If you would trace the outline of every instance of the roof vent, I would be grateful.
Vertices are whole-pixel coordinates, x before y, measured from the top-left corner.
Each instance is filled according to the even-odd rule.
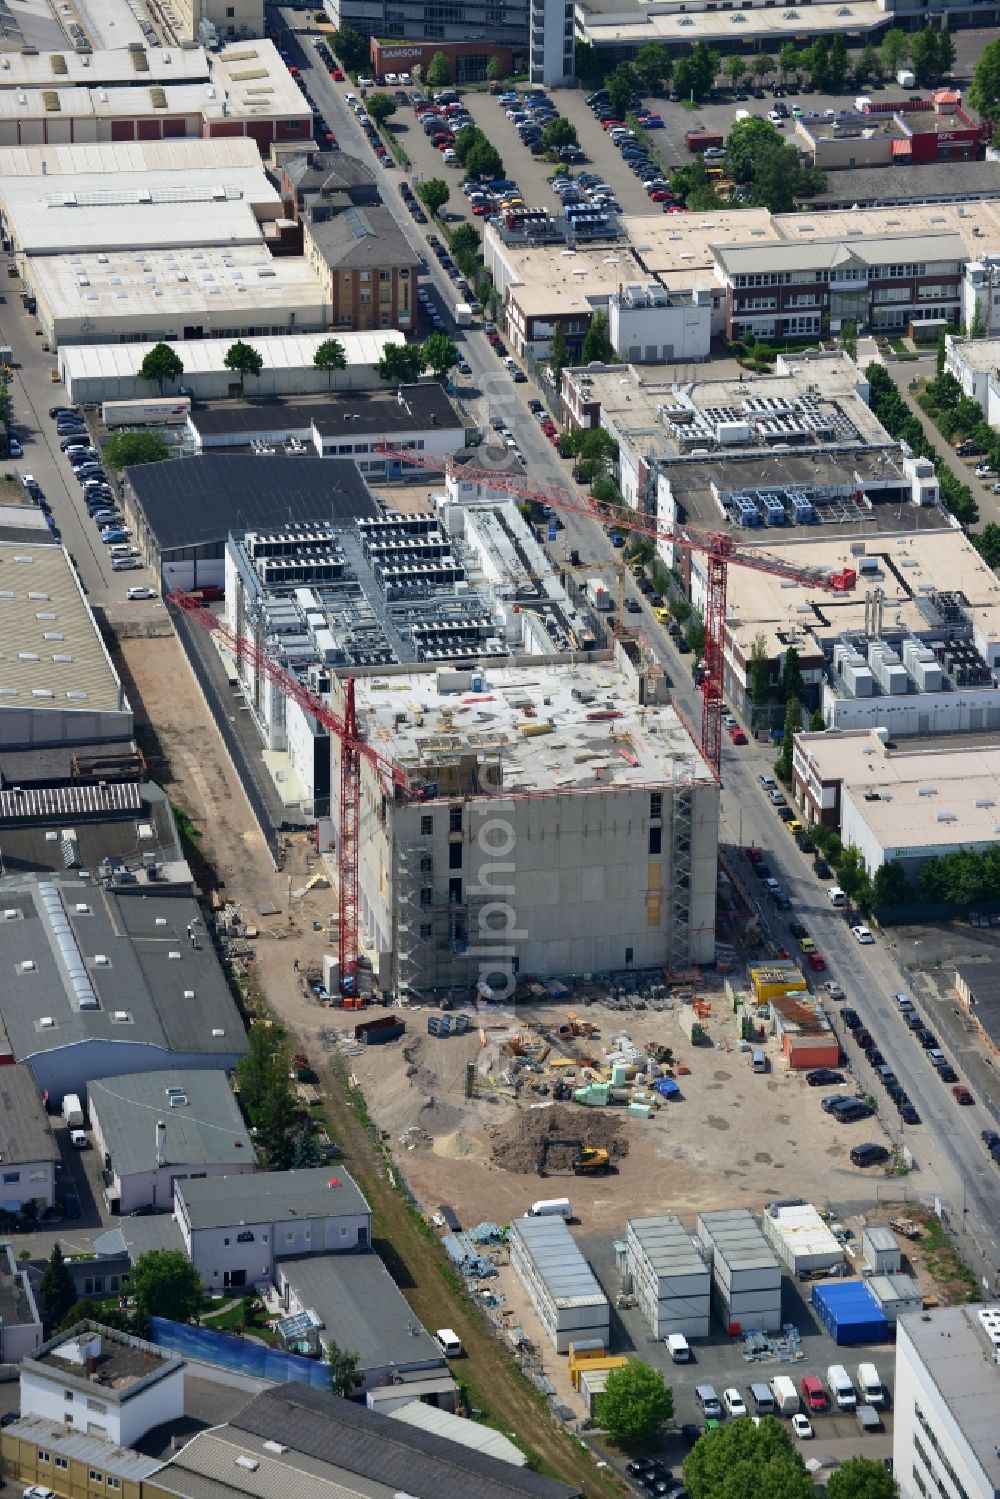
[[[48,1030],[56,1028],[56,1024],[54,1018],[50,1016],[39,1017],[38,1026],[39,1030]]]
[[[21,961],[18,965],[18,971],[22,974],[26,974],[36,971],[36,965],[34,960],[28,959]]]
[[[212,1029],[211,1034],[213,1038],[223,1038],[225,1035],[225,1029],[218,1027]]]
[[[111,965],[107,955],[99,953],[94,956],[93,962],[95,966],[102,967],[107,967]]]
[[[172,950],[168,952],[168,960],[179,960],[181,956],[180,951]]]
[[[259,1459],[245,1454],[240,1454],[235,1460],[237,1466],[254,1473],[260,1467]]]

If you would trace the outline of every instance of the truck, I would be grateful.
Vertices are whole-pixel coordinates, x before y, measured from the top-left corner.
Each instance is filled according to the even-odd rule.
[[[588,601],[594,609],[604,613],[612,609],[612,601],[610,593],[606,585],[598,578],[587,579],[585,590]]]
[[[723,148],[725,139],[723,133],[719,132],[700,130],[695,130],[685,133],[685,146],[688,151],[694,153],[701,153],[710,148]]]
[[[129,428],[148,426],[181,426],[187,421],[191,407],[190,397],[176,397],[106,401],[102,404],[102,419],[106,429]]]
[[[61,1111],[64,1122],[72,1129],[82,1128],[85,1123],[85,1117],[81,1101],[78,1095],[74,1093],[68,1093],[63,1097]]]
[[[844,1366],[840,1365],[832,1365],[827,1369],[827,1381],[837,1408],[845,1410],[854,1410],[857,1404],[856,1392]]]
[[[902,68],[897,71],[896,78],[897,84],[903,88],[913,88],[916,82],[914,73],[911,69]]]
[[[862,1402],[870,1406],[879,1407],[885,1403],[885,1390],[876,1366],[872,1362],[859,1363],[857,1374],[857,1380]]]
[[[800,1396],[791,1377],[780,1375],[771,1380],[771,1388],[775,1403],[782,1416],[790,1417],[799,1413],[801,1407]]]
[[[473,311],[471,306],[468,302],[460,301],[455,304],[454,313],[454,321],[458,327],[467,327],[471,325],[473,317]]]

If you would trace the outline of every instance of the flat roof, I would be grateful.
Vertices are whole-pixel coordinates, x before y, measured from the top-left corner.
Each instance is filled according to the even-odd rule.
[[[28,538],[15,543],[0,543],[0,711],[55,710],[63,714],[129,713],[129,705],[67,552],[56,544],[41,544]]]
[[[659,1276],[709,1275],[709,1267],[695,1248],[690,1234],[679,1218],[671,1215],[638,1219],[630,1219],[627,1226],[643,1251],[653,1273]]]
[[[44,196],[53,191],[51,178],[109,177],[124,174],[188,173],[204,167],[218,170],[261,169],[261,157],[255,141],[248,137],[233,136],[142,141],[101,142],[0,147],[0,195],[5,201]],[[1,54],[19,61],[35,61],[20,54]],[[16,179],[28,179],[28,186],[22,186]]]
[[[490,663],[478,670],[483,701],[458,695],[450,686],[450,669],[444,668],[440,687],[437,667],[388,671],[394,691],[385,692],[386,676],[373,680],[359,673],[356,684],[359,717],[366,725],[366,736],[374,747],[406,768],[416,780],[437,779],[439,767],[467,756],[500,764],[505,791],[611,791],[655,784],[668,786],[713,779],[699,750],[672,706],[648,702],[640,708],[629,681],[613,661],[574,665],[497,666]]]
[[[245,1029],[204,927],[198,901],[183,891],[158,892],[147,884],[105,888],[75,871],[0,880],[0,900],[5,910],[16,910],[18,917],[0,921],[0,968],[5,974],[2,1022],[18,1061],[90,1040],[123,1044],[122,1050],[142,1047],[161,1052],[166,1063],[170,1053],[239,1056],[246,1050]],[[188,936],[189,925],[201,937],[195,947]]]
[[[995,1490],[1000,1489],[1000,1453],[997,1442],[996,1418],[1000,1394],[1000,1371],[993,1342],[984,1327],[984,1317],[995,1324],[1000,1308],[995,1303],[989,1306],[956,1306],[906,1314],[897,1321],[897,1344],[901,1336],[911,1345],[923,1366],[923,1378],[935,1387],[952,1420],[972,1450],[988,1482]]]
[[[947,336],[948,351],[955,359],[960,361],[970,372],[984,374],[994,378],[1000,375],[1000,338],[990,338],[976,339]]]
[[[60,368],[68,381],[135,378],[147,353],[155,346],[153,342],[129,343],[96,345],[61,345],[58,353]],[[312,369],[316,349],[331,336],[327,331],[313,334],[254,336],[253,345],[261,355],[265,369],[294,371]],[[337,331],[336,338],[343,348],[348,368],[374,367],[387,347],[405,343],[404,335],[396,329],[363,332]],[[170,346],[184,365],[184,379],[222,372],[229,341],[217,337],[191,341],[172,341]]]
[[[49,1340],[33,1353],[24,1357],[23,1364],[35,1373],[42,1372],[48,1380],[76,1381],[92,1392],[96,1386],[111,1400],[126,1401],[148,1385],[184,1368],[184,1361],[172,1353],[138,1337],[105,1327],[94,1321],[84,1320]],[[88,1373],[88,1356],[95,1357],[96,1367],[93,1374]]]
[[[921,164],[918,169],[873,167],[831,171],[827,176],[825,190],[801,199],[802,207],[810,212],[839,208],[903,205],[908,206],[956,200],[978,201],[991,197],[1000,197],[1000,164],[994,161],[957,161]]]
[[[13,1244],[8,1240],[0,1246],[0,1317],[4,1328],[19,1326],[40,1327],[41,1321],[26,1267],[19,1264],[15,1257]],[[20,1212],[19,1201],[13,1211]],[[4,1068],[8,1072],[14,1069]],[[0,1196],[0,1205],[4,1202]],[[8,1158],[4,1156],[5,1164]]]
[[[59,1161],[60,1153],[52,1132],[51,1123],[30,1068],[20,1064],[0,1068],[0,1160],[6,1165],[34,1162]]]
[[[169,238],[177,240],[178,248],[116,250],[106,255],[84,250],[32,259],[31,278],[40,299],[44,300],[55,322],[80,316],[81,307],[91,319],[187,316],[195,323],[224,328],[223,318],[235,313],[246,323],[253,313],[280,323],[289,322],[289,309],[298,309],[303,319],[315,320],[322,316],[324,290],[302,257],[272,258],[257,236],[245,236],[246,242],[187,249],[181,245],[181,227],[189,221],[187,211],[177,205],[161,205],[172,222]],[[247,204],[229,204],[230,209],[254,219]],[[219,338],[225,351],[230,341]]]
[[[45,50],[32,54],[16,51],[4,52],[0,58],[0,89],[35,87],[60,88],[77,84],[91,87],[116,83],[149,84],[207,79],[209,71],[208,53],[200,46],[143,47],[139,50],[121,44],[115,47],[97,48],[84,54],[66,46],[53,51]]]
[[[310,1218],[367,1215],[370,1211],[367,1201],[348,1173],[339,1165],[298,1170],[276,1171],[247,1175],[178,1181],[176,1191],[182,1196],[186,1219],[193,1230],[224,1227],[241,1222],[259,1222],[289,1217]]]
[[[816,535],[815,528],[792,541],[780,540],[774,530],[767,532],[767,549],[781,559],[805,567],[858,568],[859,554],[852,549],[861,544],[865,555],[881,559],[879,583],[885,592],[884,615],[887,633],[931,635],[935,624],[928,600],[933,592],[956,592],[965,595],[974,632],[986,640],[1000,625],[996,577],[960,529],[952,527],[910,530],[898,535],[863,535],[858,527],[846,527],[840,536]],[[748,662],[755,634],[763,630],[770,656],[784,650],[794,634],[799,651],[819,651],[845,633],[865,633],[865,587],[862,578],[851,592],[838,593],[737,567],[729,570],[727,633],[741,659]],[[926,512],[916,512],[922,526]]]
[[[188,460],[172,460],[130,468],[126,474],[160,554],[182,548],[224,543],[230,533],[310,523],[319,518],[341,522],[376,517],[379,510],[353,461],[275,454],[263,459],[253,455],[208,453]]]
[[[321,437],[328,439],[348,434],[358,436],[388,434],[435,427],[444,430],[464,430],[465,421],[438,381],[426,381],[399,387],[395,393],[379,390],[293,400],[273,399],[253,399],[194,407],[189,420],[196,430],[207,435],[242,433],[250,435],[262,430],[299,430],[313,426]]]
[[[6,875],[45,872],[66,875],[60,834],[72,826],[81,868],[95,869],[103,858],[135,868],[141,861],[140,849],[155,853],[158,862],[171,866],[172,883],[191,883],[190,871],[183,858],[169,801],[161,786],[133,781],[78,781],[69,785],[37,787],[28,785],[7,756],[0,756],[3,778],[0,794],[0,843]],[[137,825],[143,824],[143,838],[137,839]]]
[[[1000,960],[988,960],[981,962],[966,962],[956,966],[956,977],[968,988],[971,1012],[979,1025],[996,1045],[1000,1047]]]
[[[112,1079],[90,1081],[87,1092],[88,1109],[98,1115],[105,1146],[115,1174],[121,1178],[157,1169],[156,1124],[163,1121],[166,1166],[193,1166],[234,1162],[251,1169],[255,1162],[254,1147],[225,1073],[217,1070],[170,1070],[120,1075]],[[0,1097],[4,1081],[0,1075]]]
[[[338,1346],[358,1355],[360,1371],[396,1366],[403,1368],[416,1366],[445,1367],[445,1360],[438,1345],[422,1325],[376,1253],[342,1255],[301,1256],[281,1259],[281,1274],[305,1309],[316,1312],[327,1335]]]
[[[779,215],[773,221],[780,237],[790,244],[821,240],[856,248],[863,243],[867,244],[866,256],[870,260],[873,242],[881,242],[881,252],[887,260],[896,258],[899,235],[912,237],[913,258],[925,261],[930,258],[931,243],[921,252],[919,241],[921,237],[955,234],[962,240],[961,260],[970,260],[1000,250],[1000,200],[970,204],[961,202],[900,205],[889,208],[854,209]],[[934,255],[938,259],[941,246],[933,245]],[[953,251],[949,248],[947,258],[952,258]],[[918,167],[915,174],[925,169]]]
[[[215,98],[209,98],[204,107],[205,118],[253,118],[257,116],[295,119],[310,115],[311,109],[271,39],[257,39],[230,43],[208,54],[211,83],[215,90]]]
[[[161,1459],[141,1455],[128,1447],[77,1431],[41,1416],[23,1416],[5,1428],[7,1440],[16,1439],[49,1451],[56,1456],[77,1462],[91,1470],[98,1469],[105,1474],[137,1484],[150,1477],[161,1465]]]
[[[849,5],[820,4],[801,8],[793,12],[758,8],[732,13],[714,13],[701,9],[691,13],[672,12],[662,13],[637,7],[623,10],[620,0],[614,0],[614,14],[602,14],[598,7],[577,1],[577,13],[582,19],[586,39],[595,45],[611,47],[654,41],[691,45],[693,40],[744,44],[754,38],[763,37],[777,45],[782,39],[792,41],[815,35],[863,33],[876,30],[888,23],[886,13],[875,0],[855,0]]]

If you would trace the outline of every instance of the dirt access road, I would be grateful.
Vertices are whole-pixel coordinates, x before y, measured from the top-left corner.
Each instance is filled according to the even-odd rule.
[[[326,1110],[333,1135],[343,1147],[345,1162],[372,1206],[374,1244],[419,1318],[428,1327],[453,1326],[469,1356],[455,1370],[468,1388],[470,1403],[537,1458],[543,1470],[596,1496],[620,1495],[625,1489],[550,1419],[547,1407],[502,1348],[448,1269],[439,1245],[419,1215],[407,1207],[360,1109],[355,1107],[332,1063],[323,1064],[322,1031],[348,1019],[303,998],[292,962],[318,962],[331,947],[328,937],[313,930],[313,920],[325,923],[336,902],[331,890],[289,901],[289,874],[295,887],[319,867],[307,839],[289,840],[282,872],[275,871],[238,779],[175,635],[121,641],[112,651],[136,714],[137,735],[173,802],[187,814],[200,836],[199,845],[225,897],[243,909],[245,922],[259,926],[255,977],[265,1000],[322,1072],[329,1098]],[[277,915],[261,916],[260,907],[277,906]]]

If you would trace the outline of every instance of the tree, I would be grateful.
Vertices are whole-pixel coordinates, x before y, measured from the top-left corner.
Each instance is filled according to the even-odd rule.
[[[549,354],[549,365],[557,395],[561,386],[561,375],[568,358],[568,351],[564,324],[561,319],[556,322],[550,341]]]
[[[500,82],[506,75],[505,69],[499,58],[495,54],[490,56],[486,69],[486,78],[488,82]]]
[[[804,690],[804,685],[800,667],[798,651],[795,646],[789,646],[785,654],[781,676],[781,691],[786,701],[794,698],[800,699]]]
[[[840,341],[841,349],[855,362],[857,358],[857,340],[858,334],[857,323],[852,319],[847,319],[842,323],[840,333]]]
[[[332,1392],[348,1399],[353,1392],[357,1367],[359,1362],[359,1354],[342,1349],[331,1339],[327,1349],[327,1362],[329,1367]]]
[[[345,70],[354,72],[363,67],[368,59],[369,50],[367,41],[355,29],[346,24],[333,32],[330,39],[333,51]]]
[[[986,524],[980,533],[971,534],[969,538],[972,544],[991,568],[995,570],[1000,569],[1000,525],[991,522]]]
[[[767,54],[758,54],[752,59],[751,70],[754,76],[761,82],[776,71],[775,59]]]
[[[627,1365],[609,1372],[604,1393],[599,1397],[598,1418],[615,1443],[627,1446],[649,1442],[655,1437],[664,1423],[672,1416],[674,1406],[672,1390],[665,1384],[662,1373],[637,1359],[630,1359]]]
[[[599,310],[594,312],[591,322],[583,341],[580,359],[581,365],[596,362],[604,363],[610,362],[613,352],[608,334],[608,323],[606,314]]]
[[[582,83],[603,83],[606,64],[604,49],[599,50],[591,43],[577,41],[575,48],[575,70],[578,81]]]
[[[701,101],[709,92],[720,69],[720,56],[718,52],[711,50],[702,42],[696,42],[690,55],[679,58],[674,64],[673,75],[674,86],[681,97]]]
[[[441,381],[449,371],[458,361],[458,351],[452,340],[444,332],[433,332],[425,341],[421,351],[423,367],[428,369]]]
[[[810,717],[809,724],[809,732],[816,733],[825,731],[826,727],[825,721],[821,709],[817,708],[813,712]]]
[[[778,139],[758,151],[754,162],[751,200],[754,206],[766,207],[773,213],[791,212],[795,206],[795,199],[821,190],[825,184],[825,174],[816,167],[802,165],[796,148]]]
[[[335,337],[323,341],[314,351],[313,364],[316,369],[328,372],[328,386],[332,386],[334,372],[347,369],[347,357],[343,346]]]
[[[734,123],[730,129],[726,141],[725,172],[736,183],[750,183],[754,177],[756,164],[762,151],[783,144],[773,124],[762,118],[751,116]]]
[[[798,73],[802,64],[800,50],[791,42],[786,42],[781,46],[778,57],[778,65],[779,73],[783,82],[790,76]]]
[[[793,741],[796,734],[801,732],[802,722],[802,711],[801,702],[796,696],[788,700],[786,708],[781,749],[777,763],[779,776],[786,782],[792,779]]]
[[[160,397],[164,395],[165,382],[178,380],[184,375],[184,364],[174,350],[165,342],[158,342],[144,356],[138,372],[140,379],[158,385]]]
[[[802,54],[804,65],[815,87],[822,90],[826,88],[829,65],[829,43],[825,37],[818,37]]]
[[[942,27],[937,34],[937,44],[938,54],[937,58],[939,79],[943,79],[945,74],[949,73],[954,67],[956,52],[955,43],[950,31],[946,27]]]
[[[855,67],[855,75],[858,81],[862,83],[881,76],[881,65],[878,52],[872,43],[867,43],[859,55]]]
[[[686,625],[684,631],[685,638],[695,658],[699,660],[703,657],[706,637],[705,623],[699,614],[693,612]]]
[[[945,373],[947,356],[947,343],[946,330],[942,327],[938,335],[936,347],[936,371],[937,381],[941,380]]]
[[[280,1069],[275,1066],[257,1113],[259,1137],[265,1151],[269,1170],[288,1170],[293,1164],[295,1140],[301,1126],[298,1106],[292,1094],[288,1073],[287,1050],[282,1045]]]
[[[467,156],[476,145],[487,140],[483,132],[477,127],[473,125],[468,125],[462,127],[455,138],[454,149],[457,158],[464,166]]]
[[[397,112],[398,105],[390,96],[382,92],[375,92],[368,97],[365,107],[367,112],[376,125],[381,126],[393,115]]]
[[[839,33],[830,44],[828,55],[826,86],[831,93],[840,93],[844,89],[849,68],[849,62],[845,38]]]
[[[751,645],[749,668],[749,686],[752,703],[756,707],[760,707],[767,703],[770,696],[770,663],[767,651],[766,637],[763,631],[758,631]]]
[[[636,77],[629,63],[622,62],[617,65],[608,76],[605,83],[611,105],[617,117],[624,119],[628,111],[630,101],[636,87]]]
[[[707,1433],[694,1446],[684,1461],[683,1470],[685,1485],[692,1499],[762,1499],[815,1499],[815,1488],[799,1454],[793,1450],[791,1439],[784,1425],[774,1417],[764,1417],[756,1427],[750,1420],[736,1421]]]
[[[876,871],[872,884],[872,898],[874,908],[892,905],[907,904],[913,897],[913,889],[900,862],[893,860],[880,866]]]
[[[40,1283],[40,1288],[50,1322],[54,1325],[60,1324],[77,1299],[77,1295],[73,1278],[66,1265],[61,1247],[57,1240],[54,1245]]]
[[[649,93],[655,93],[661,89],[671,73],[672,61],[670,54],[665,46],[658,42],[649,42],[640,47],[635,56],[633,65],[644,90]]]
[[[269,1024],[256,1020],[247,1033],[247,1051],[237,1064],[236,1071],[240,1104],[249,1122],[256,1125],[260,1108],[271,1085],[276,1068],[283,1064],[278,1054],[283,1050],[283,1034]]]
[[[170,455],[170,447],[162,433],[148,430],[128,430],[116,433],[105,443],[102,454],[106,467],[117,473],[128,467],[166,460]]]
[[[709,176],[704,160],[699,154],[693,161],[673,172],[670,178],[671,190],[682,198],[688,207],[694,211],[705,211],[720,206],[720,200],[713,181]]]
[[[734,89],[738,87],[740,79],[746,75],[746,64],[743,58],[738,54],[732,54],[725,59],[724,70],[730,80],[731,85]]]
[[[923,87],[931,87],[937,84],[954,60],[954,45],[947,30],[942,31],[932,24],[928,24],[923,30],[911,36],[909,42],[909,53],[917,84]]]
[[[442,179],[430,178],[419,183],[416,190],[417,195],[433,215],[437,215],[440,210],[448,200],[450,195],[450,188],[448,183]]]
[[[891,28],[883,38],[880,49],[881,57],[887,74],[894,76],[900,68],[909,51],[909,38],[900,28]]]
[[[577,144],[578,137],[575,125],[565,117],[559,116],[548,123],[543,129],[542,140],[546,149],[555,150]]]
[[[138,1319],[146,1325],[152,1317],[161,1317],[181,1323],[189,1322],[196,1318],[203,1304],[203,1293],[200,1274],[181,1250],[154,1249],[139,1255],[128,1277],[128,1291],[135,1299]]]
[[[388,382],[394,381],[400,384],[412,383],[417,379],[423,367],[422,351],[419,345],[402,343],[389,345],[385,348],[376,365],[376,372],[381,380]]]
[[[571,456],[577,459],[577,467],[586,481],[599,480],[608,477],[618,456],[618,445],[608,432],[602,428],[578,429],[563,434],[560,440],[560,449],[564,456]]]
[[[858,1456],[846,1460],[830,1474],[826,1487],[827,1499],[898,1499],[899,1487],[895,1479],[882,1463]]]
[[[430,86],[439,88],[451,81],[451,68],[447,55],[438,50],[433,56],[427,69],[426,80]]]
[[[502,176],[504,171],[503,161],[497,149],[484,139],[475,143],[467,155],[465,163],[465,174],[467,179],[488,180]]]
[[[263,371],[263,358],[255,348],[241,340],[237,340],[229,348],[224,356],[223,363],[225,367],[240,376],[240,396],[244,395],[245,379],[248,374],[258,378]]]

